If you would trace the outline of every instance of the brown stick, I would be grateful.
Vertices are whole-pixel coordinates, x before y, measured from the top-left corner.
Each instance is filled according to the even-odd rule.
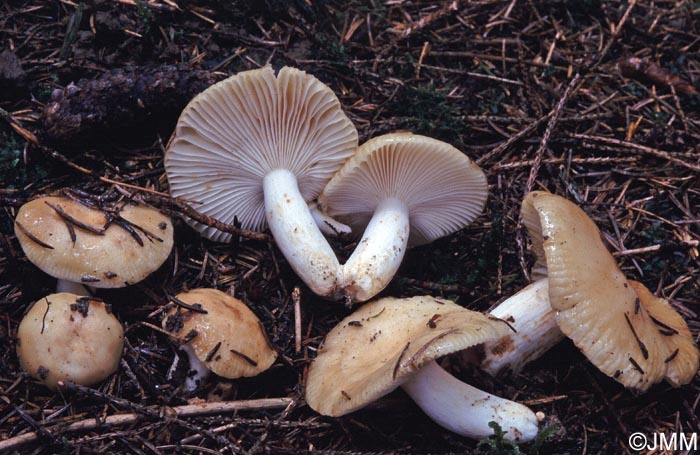
[[[292,298],[294,306],[295,326],[295,352],[300,354],[302,347],[302,317],[300,301],[301,299],[301,292],[299,287],[295,287],[292,293]]]
[[[214,402],[174,407],[168,409],[170,415],[178,417],[196,416],[228,413],[246,410],[258,410],[284,408],[292,402],[292,398],[271,398],[222,402]],[[122,426],[134,423],[148,417],[139,413],[130,413],[107,416],[103,421],[94,418],[77,421],[65,426],[57,425],[46,431],[60,434],[70,432],[93,430],[97,428],[106,427]],[[0,453],[11,450],[38,440],[39,436],[37,432],[29,432],[0,442]],[[152,410],[157,411],[158,407],[153,407]]]
[[[661,158],[692,170],[696,172],[700,172],[700,166],[692,163],[688,163],[680,159],[673,156],[668,152],[622,140],[601,136],[573,133],[568,136],[572,138],[591,141],[604,143],[632,149],[637,150],[643,153]]]

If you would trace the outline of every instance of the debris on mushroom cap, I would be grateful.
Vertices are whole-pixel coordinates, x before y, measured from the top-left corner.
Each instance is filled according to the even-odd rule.
[[[461,229],[480,215],[483,210],[488,194],[485,175],[481,169],[459,150],[446,143],[428,137],[403,132],[379,136],[368,141],[349,159],[330,181],[319,198],[319,203],[327,214],[351,226],[354,233],[362,233],[379,203],[385,198],[394,197],[402,200],[409,208],[410,225],[409,246],[427,243]]]
[[[663,335],[670,354],[664,361],[667,366],[665,379],[673,386],[678,386],[690,383],[700,367],[700,354],[692,336],[685,321],[676,311],[667,300],[655,296],[642,284],[632,280],[628,280],[629,284],[633,287],[640,301],[641,306],[645,308],[659,331]]]
[[[338,416],[352,412],[389,393],[406,381],[426,363],[439,357],[499,338],[510,330],[505,322],[464,308],[450,301],[438,299],[428,296],[420,296],[406,299],[384,298],[368,303],[340,322],[326,337],[309,369],[306,387],[306,402],[315,410],[323,415]]]
[[[270,65],[260,69],[242,72],[212,86],[193,99],[180,116],[173,141],[166,154],[165,164],[172,195],[199,201],[196,210],[226,223],[233,223],[236,218],[245,229],[263,230],[266,225],[262,179],[273,169],[287,169],[296,177],[301,194],[307,202],[316,198],[332,175],[357,148],[358,136],[356,129],[342,111],[339,101],[332,90],[311,75],[290,67],[283,67],[276,77]],[[227,242],[232,236],[190,220],[190,224],[207,238]]]
[[[649,296],[640,295],[639,287],[627,280],[603,243],[598,227],[578,206],[561,197],[544,192],[534,192],[527,195],[522,207],[522,217],[533,239],[541,239],[549,282],[549,297],[552,308],[557,311],[556,318],[560,328],[576,345],[596,367],[627,387],[644,391],[668,375],[672,383],[685,376],[676,370],[689,362],[686,357],[678,364],[672,363],[674,349],[683,347],[684,353],[697,351],[686,351],[688,342],[684,337],[671,340],[660,331],[660,326],[654,322],[654,314],[658,314],[664,323],[676,330],[675,325],[687,327],[680,317],[668,317],[671,306],[645,305],[641,301],[651,302]]]
[[[17,336],[17,352],[22,368],[51,389],[56,389],[59,381],[70,381],[84,385],[91,385],[101,381],[117,370],[121,356],[123,345],[123,329],[119,322],[111,312],[108,305],[92,298],[66,293],[59,293],[50,295],[37,301],[29,310],[19,325]]]
[[[110,288],[121,287],[139,282],[161,266],[170,253],[173,243],[173,227],[169,218],[153,208],[126,204],[118,212],[118,216],[110,221],[104,212],[81,204],[67,197],[43,197],[28,202],[19,209],[15,222],[15,232],[25,253],[31,262],[48,274],[59,279],[86,284],[99,288]]]
[[[188,291],[176,296],[177,302],[183,302],[197,310],[187,309],[177,305],[169,310],[162,321],[163,327],[177,339],[190,346],[198,358],[212,371],[218,375],[227,378],[252,377],[268,369],[275,361],[277,354],[270,344],[260,320],[243,302],[218,290],[202,288]]]

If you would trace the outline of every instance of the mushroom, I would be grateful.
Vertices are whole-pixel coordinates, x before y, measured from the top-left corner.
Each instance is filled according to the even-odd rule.
[[[17,353],[22,368],[52,390],[57,389],[59,381],[70,381],[83,385],[91,385],[102,381],[117,370],[121,356],[123,345],[123,329],[119,322],[111,312],[109,305],[97,299],[68,293],[56,293],[43,298],[34,303],[20,323],[17,334]]]
[[[521,208],[521,217],[531,236],[536,259],[533,275],[537,277],[547,276],[549,304],[553,311],[546,311],[545,299],[525,301],[523,305],[511,308],[510,316],[519,335],[512,348],[519,353],[543,352],[535,346],[541,343],[550,344],[559,336],[555,331],[541,331],[546,324],[541,320],[534,324],[527,323],[533,318],[524,315],[534,310],[557,325],[598,369],[625,386],[643,392],[664,378],[675,387],[690,382],[700,366],[700,354],[684,320],[666,300],[654,297],[642,284],[626,278],[605,246],[597,226],[579,207],[563,198],[549,193],[537,191],[527,195]]]
[[[169,218],[153,208],[128,204],[114,212],[100,210],[87,206],[67,197],[40,197],[20,206],[15,222],[15,232],[22,248],[30,261],[46,273],[58,279],[57,290],[84,295],[89,295],[82,284],[97,288],[118,288],[139,282],[161,266],[169,255],[173,245],[173,227]]]
[[[328,333],[309,369],[306,386],[306,400],[310,407],[323,415],[341,416],[361,408],[401,386],[424,412],[440,425],[458,434],[473,438],[482,438],[493,434],[488,422],[496,422],[506,431],[508,440],[531,441],[538,433],[538,420],[534,413],[523,405],[488,394],[458,380],[442,369],[434,360],[439,357],[497,339],[510,330],[504,321],[465,309],[452,302],[426,296],[405,299],[385,298],[368,303],[344,319]]]
[[[325,213],[350,225],[355,233],[365,231],[355,250],[343,267],[344,292],[352,301],[366,301],[386,287],[396,272],[408,247],[427,243],[461,229],[475,219],[483,210],[487,196],[487,184],[483,171],[461,152],[448,144],[434,139],[409,133],[395,133],[377,137],[363,144],[330,181],[319,198],[319,203]]]
[[[191,290],[177,295],[174,300],[175,304],[166,314],[162,322],[163,327],[180,343],[180,347],[187,353],[190,363],[190,371],[187,377],[185,387],[187,391],[195,390],[199,384],[212,371],[218,375],[230,379],[255,376],[269,368],[275,361],[277,354],[270,344],[261,322],[253,312],[241,301],[215,289],[200,288]]]
[[[494,376],[505,370],[517,373],[529,362],[538,358],[565,338],[557,324],[554,316],[555,312],[550,306],[548,292],[548,280],[544,278],[530,284],[495,307],[489,314],[509,322],[515,330],[494,341],[485,343],[482,348],[483,353],[480,365],[481,369]]]
[[[316,198],[333,174],[357,150],[358,138],[357,131],[341,109],[339,101],[330,89],[314,77],[298,69],[283,67],[276,76],[269,65],[261,69],[242,72],[212,86],[193,99],[180,116],[172,142],[165,156],[165,167],[172,195],[200,202],[196,210],[226,223],[237,221],[246,229],[263,230],[268,224],[278,246],[298,276],[318,295],[334,298],[339,286],[341,269],[335,254],[317,226],[307,204]],[[232,236],[190,220],[190,224],[208,239],[227,242]]]

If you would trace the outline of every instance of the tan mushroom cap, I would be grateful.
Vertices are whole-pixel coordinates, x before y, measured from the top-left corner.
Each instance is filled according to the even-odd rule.
[[[549,279],[549,294],[551,307],[557,311],[556,318],[560,328],[596,367],[627,387],[644,391],[668,375],[672,383],[687,377],[684,370],[693,364],[697,366],[697,351],[690,338],[680,334],[688,332],[687,326],[680,316],[670,317],[671,305],[662,305],[640,290],[641,286],[626,279],[602,241],[599,229],[581,208],[561,197],[544,192],[534,192],[527,195],[522,207],[522,218],[532,238],[536,253],[540,241],[546,262],[538,260],[540,273],[546,273]],[[680,333],[665,336],[660,330],[665,324]],[[684,352],[677,361],[671,357],[677,347]]]
[[[426,363],[444,355],[500,338],[510,330],[505,322],[480,313],[468,310],[450,301],[438,299],[428,296],[420,296],[406,299],[384,298],[368,303],[344,319],[329,332],[315,359],[309,368],[306,387],[306,400],[310,407],[323,415],[339,416],[352,412],[389,393],[405,382]]]
[[[685,321],[665,298],[656,297],[642,284],[632,280],[628,280],[640,299],[641,306],[645,308],[654,322],[669,348],[670,354],[665,360],[667,367],[665,379],[673,386],[678,386],[690,383],[700,368],[700,354],[692,336]]]
[[[84,385],[91,385],[101,381],[117,370],[122,353],[123,343],[123,330],[121,325],[104,303],[90,298],[67,293],[60,293],[50,295],[36,302],[29,310],[19,325],[17,336],[17,352],[22,368],[51,389],[56,389],[59,381],[70,381]]]
[[[125,228],[114,222],[100,235],[67,220],[56,209],[60,210],[73,219],[98,230],[105,226],[107,219],[103,212],[86,206],[66,197],[42,197],[29,202],[20,208],[15,221],[15,233],[28,259],[46,273],[56,278],[88,285],[99,288],[118,288],[139,282],[161,266],[169,255],[173,245],[173,227],[169,218],[153,208],[127,204],[119,212],[121,217],[129,222],[139,240]],[[75,238],[73,243],[69,226],[73,227]]]
[[[488,194],[486,178],[482,170],[463,153],[447,143],[427,137],[406,132],[378,136],[364,143],[333,177],[319,197],[319,203],[327,214],[351,226],[356,234],[362,233],[380,202],[387,198],[398,198],[408,206],[410,222],[409,246],[425,244],[463,228],[482,213]]]
[[[202,288],[188,291],[175,296],[179,300],[190,305],[199,305],[207,313],[202,313],[177,307],[170,309],[163,321],[163,327],[176,338],[189,344],[199,359],[212,371],[218,375],[227,378],[252,377],[268,369],[274,362],[277,357],[276,351],[272,349],[259,319],[243,302],[218,290]],[[186,341],[193,332],[197,334],[190,341]]]

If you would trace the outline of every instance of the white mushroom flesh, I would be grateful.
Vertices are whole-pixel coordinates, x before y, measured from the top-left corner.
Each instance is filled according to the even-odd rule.
[[[343,268],[344,287],[347,294],[355,301],[364,301],[370,299],[380,290],[385,288],[398,270],[406,250],[410,230],[408,205],[396,198],[389,198],[381,202],[377,207],[364,233],[355,250]]]
[[[268,224],[278,246],[294,271],[317,295],[333,297],[339,288],[339,278],[342,272],[335,254],[321,233],[309,210],[306,202],[298,190],[296,177],[287,169],[276,169],[266,175],[263,182],[266,215]]]
[[[425,365],[402,386],[415,402],[430,418],[441,426],[455,433],[471,438],[480,439],[493,435],[493,429],[488,426],[489,422],[496,422],[505,433],[505,439],[524,442],[533,440],[538,432],[538,420],[534,412],[524,405],[486,393],[459,380],[441,368],[434,360]]]
[[[544,279],[529,285],[500,304],[489,313],[506,321],[516,330],[493,342],[484,343],[484,357],[481,363],[481,369],[494,376],[505,369],[517,374],[526,364],[538,358],[562,340],[565,336],[558,327],[555,316],[555,312],[549,304],[548,289],[548,280]]]
[[[315,222],[323,234],[330,237],[336,237],[342,235],[347,235],[351,233],[351,228],[347,225],[340,222],[323,213],[315,202],[310,202],[308,205],[309,210]]]
[[[208,366],[198,358],[193,348],[190,344],[184,344],[181,348],[187,355],[189,362],[189,369],[186,376],[186,380],[184,386],[184,391],[191,392],[197,389],[200,385],[207,377],[211,372]]]

